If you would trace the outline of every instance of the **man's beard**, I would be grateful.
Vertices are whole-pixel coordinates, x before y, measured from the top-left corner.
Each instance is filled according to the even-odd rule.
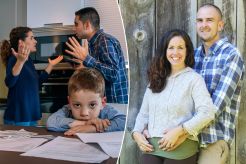
[[[207,38],[200,37],[203,43],[204,42],[209,42],[214,40],[217,36],[216,34]]]

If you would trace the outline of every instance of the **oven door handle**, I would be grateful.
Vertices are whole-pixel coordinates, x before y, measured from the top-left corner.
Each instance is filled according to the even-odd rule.
[[[44,83],[41,85],[68,85],[68,83]]]

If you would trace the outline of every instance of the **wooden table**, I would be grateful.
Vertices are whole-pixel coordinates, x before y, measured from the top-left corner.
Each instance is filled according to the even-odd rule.
[[[21,152],[4,151],[0,151],[0,164],[87,164],[85,163],[60,160],[51,159],[35,157],[21,156],[20,157]],[[35,132],[41,135],[49,134],[55,136],[62,136],[64,137],[63,133],[55,132],[51,132],[46,130],[46,128],[42,127],[32,127],[14,126],[4,125],[0,125],[0,130],[17,130],[24,129],[31,132]],[[110,158],[102,162],[102,164],[116,164],[117,160],[116,158]]]

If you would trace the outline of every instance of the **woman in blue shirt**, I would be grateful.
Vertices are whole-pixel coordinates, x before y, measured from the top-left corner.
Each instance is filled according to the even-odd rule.
[[[5,83],[9,90],[7,100],[7,108],[4,114],[4,123],[12,125],[35,126],[37,122],[41,117],[39,95],[39,84],[46,80],[54,65],[60,62],[64,58],[61,56],[53,60],[49,59],[49,63],[47,67],[44,72],[39,76],[36,71],[33,63],[29,55],[32,52],[36,52],[36,44],[37,42],[34,37],[32,30],[28,27],[15,27],[10,33],[10,41],[4,40],[1,46],[1,57],[3,62],[6,67],[6,72]]]

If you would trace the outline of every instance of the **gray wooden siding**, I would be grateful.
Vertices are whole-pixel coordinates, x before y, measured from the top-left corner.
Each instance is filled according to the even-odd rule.
[[[134,142],[131,138],[130,132],[134,125],[136,116],[140,108],[144,92],[147,85],[146,70],[162,34],[169,29],[180,28],[189,33],[195,46],[199,45],[200,42],[197,38],[195,25],[196,11],[198,6],[205,3],[213,3],[221,8],[224,18],[223,18],[226,22],[223,34],[228,37],[233,44],[236,44],[245,59],[246,47],[245,33],[246,21],[245,17],[246,13],[246,0],[184,0],[119,0],[121,10],[126,33],[128,47],[130,71],[130,96],[127,127],[124,143],[123,144],[119,164],[135,164],[139,163],[139,157],[140,153]],[[235,140],[231,150],[230,160],[229,164],[246,164],[246,105],[245,100],[246,96],[245,79],[242,94],[242,101],[239,116]]]

